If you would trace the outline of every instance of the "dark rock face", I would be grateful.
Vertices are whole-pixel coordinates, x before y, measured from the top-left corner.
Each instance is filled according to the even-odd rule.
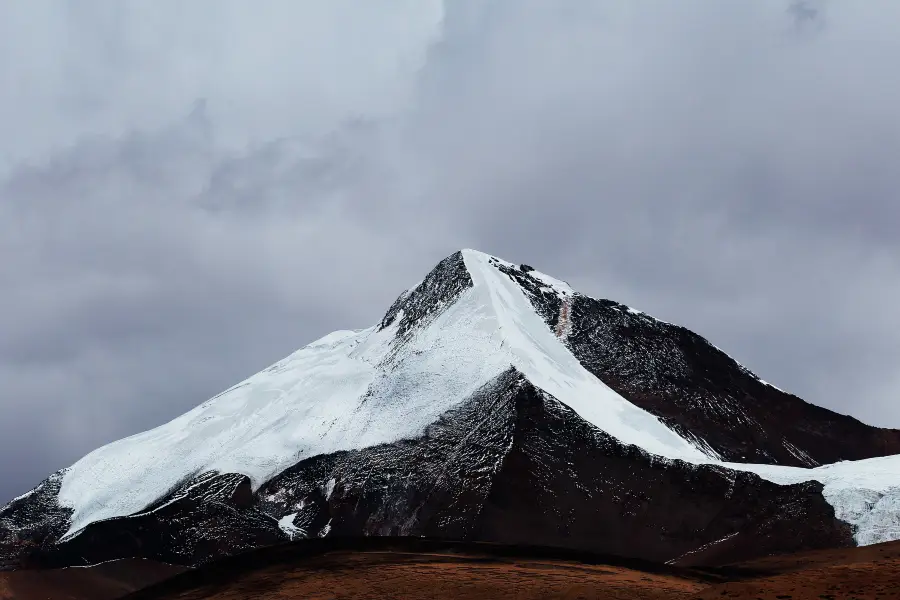
[[[29,556],[51,547],[67,530],[72,511],[59,505],[56,499],[59,492],[63,471],[53,474],[36,487],[30,494],[13,501],[5,507],[0,507],[0,570],[21,568]]]
[[[646,315],[632,312],[620,304],[577,295],[571,308],[572,331],[567,343],[580,362],[591,372],[625,398],[661,418],[665,423],[685,437],[700,440],[728,461],[805,466],[813,466],[844,460],[853,460],[900,453],[900,431],[870,427],[853,418],[813,405],[764,383],[702,337],[682,327],[658,321]]]
[[[711,549],[721,540],[735,539],[735,543],[718,554],[712,551],[704,558],[716,562],[775,552],[789,552],[802,549],[854,545],[849,526],[835,519],[833,510],[821,497],[821,483],[779,486],[751,474],[707,465],[699,466],[656,458],[633,446],[625,446],[578,417],[573,411],[541,391],[526,388],[518,399],[515,440],[494,483],[488,503],[482,513],[481,537],[507,542],[561,545],[660,561],[674,560],[709,544]]]
[[[257,510],[255,496],[250,489],[250,480],[244,475],[206,473],[185,483],[161,500],[140,513],[131,516],[95,522],[69,540],[52,545],[46,545],[28,555],[24,566],[47,568],[101,563],[123,557],[150,558],[171,564],[196,565],[257,547],[279,543],[290,539],[279,528],[275,520]]]
[[[610,300],[598,300],[575,293],[566,308],[570,331],[564,342],[587,370],[629,401],[655,415],[682,436],[708,448],[727,461],[811,467],[834,462],[900,454],[900,431],[869,426],[851,417],[818,407],[766,384],[704,338],[680,326],[663,322]],[[564,302],[526,269],[510,267],[498,262],[494,265],[516,282],[551,329],[556,329]]]
[[[388,327],[401,315],[398,327],[398,337],[404,337],[413,327],[424,325],[445,307],[453,303],[464,290],[472,287],[472,281],[461,252],[456,252],[439,263],[418,286],[402,294],[392,305],[383,318],[380,325],[381,329]]]

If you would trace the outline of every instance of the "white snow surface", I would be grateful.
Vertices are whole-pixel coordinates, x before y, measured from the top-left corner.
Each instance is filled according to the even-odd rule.
[[[512,280],[490,264],[488,256],[474,251],[463,251],[467,268],[474,282],[474,291],[481,296],[481,304],[489,308],[490,318],[487,323],[500,343],[502,352],[495,353],[504,358],[506,365],[512,364],[532,383],[575,410],[581,417],[624,443],[637,445],[653,454],[700,461],[710,458],[696,447],[664,425],[657,417],[626,400],[585,369],[534,310],[528,298]],[[550,277],[533,271],[532,276],[549,283]]]
[[[294,525],[294,520],[298,513],[296,512],[283,516],[278,522],[278,527],[292,539],[299,536],[301,537],[306,535],[305,530]]]
[[[560,295],[569,296],[573,295],[576,292],[570,287],[568,283],[541,272],[535,270],[529,272],[529,275],[542,282],[546,287]],[[472,257],[477,254],[476,251],[468,251]],[[509,265],[505,262],[495,258],[496,261]]]
[[[836,518],[851,524],[854,529],[854,537],[860,546],[900,539],[900,455],[854,461],[845,461],[813,468],[808,468],[736,463],[721,463],[732,469],[752,472],[767,480],[781,484],[793,484],[808,481],[818,481],[824,485],[823,494],[826,501],[834,507]]]
[[[855,525],[860,544],[900,538],[900,457],[841,463],[813,469],[726,463],[673,432],[656,417],[624,399],[587,371],[541,318],[519,286],[490,263],[510,264],[474,250],[463,250],[463,258],[474,284],[405,341],[396,341],[397,316],[392,327],[332,332],[164,425],[112,443],[88,454],[64,473],[58,501],[74,510],[67,538],[94,521],[137,513],[191,478],[210,471],[247,474],[255,488],[298,461],[316,455],[386,443],[418,435],[441,415],[512,365],[534,384],[573,409],[583,418],[625,444],[635,444],[649,453],[695,464],[716,464],[752,472],[777,483],[786,484],[815,479],[825,483],[824,497],[835,506],[839,517]],[[562,297],[576,293],[566,283],[534,270],[530,274]]]

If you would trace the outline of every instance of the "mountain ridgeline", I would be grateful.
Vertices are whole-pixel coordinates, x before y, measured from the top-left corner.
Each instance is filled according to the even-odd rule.
[[[777,553],[849,546],[900,538],[900,477],[900,431],[876,428],[808,403],[765,382],[697,334],[609,300],[595,300],[526,265],[518,265],[466,249],[444,259],[418,285],[400,295],[379,323],[369,329],[332,333],[159,428],[102,447],[0,509],[0,568],[54,567],[91,564],[127,557],[149,558],[190,567],[253,548],[306,538],[333,536],[420,536],[575,548],[678,564],[720,564]]]

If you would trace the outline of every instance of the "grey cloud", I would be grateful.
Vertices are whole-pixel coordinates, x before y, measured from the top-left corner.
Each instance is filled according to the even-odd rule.
[[[395,282],[417,277],[422,265],[410,258],[405,266],[395,255],[400,241],[370,230],[333,196],[346,188],[325,181],[313,150],[296,152],[299,141],[274,141],[240,156],[218,152],[205,126],[198,131],[196,113],[161,130],[83,141],[40,166],[19,170],[0,187],[0,249],[4,258],[0,271],[5,292],[0,299],[0,375],[5,419],[0,420],[0,450],[7,457],[39,445],[27,467],[19,465],[10,474],[9,496],[98,445],[160,423],[328,331],[373,323],[398,292]],[[324,169],[346,174],[346,154],[326,147]],[[406,268],[406,277],[390,278],[390,264]]]
[[[864,11],[841,4],[828,5],[828,27],[798,35],[784,3],[766,2],[723,6],[630,4],[637,8],[584,13],[566,28],[547,16],[547,5],[509,2],[502,6],[515,16],[488,18],[472,27],[492,28],[490,54],[442,79],[434,74],[429,81],[445,92],[459,86],[463,97],[435,130],[424,124],[423,143],[436,157],[438,179],[459,200],[446,215],[514,257],[537,253],[549,270],[584,282],[583,289],[632,302],[665,318],[694,327],[773,380],[812,400],[883,424],[899,422],[895,388],[885,388],[898,359],[897,318],[891,306],[898,290],[896,172],[900,128],[896,119],[900,88],[886,75],[900,50],[880,21],[898,9],[883,2]],[[442,112],[430,107],[428,120]]]
[[[32,447],[31,458],[3,468],[0,496],[12,496],[100,444],[161,423],[329,330],[368,326],[436,261],[460,247],[475,247],[552,272],[590,295],[616,299],[696,330],[771,381],[812,401],[882,425],[900,426],[898,391],[900,271],[897,240],[900,138],[900,84],[888,75],[900,52],[892,27],[900,10],[896,3],[803,3],[814,18],[784,0],[747,3],[497,0],[448,2],[441,13],[433,4],[395,1],[356,13],[353,2],[273,2],[251,15],[236,1],[212,15],[200,1],[172,20],[173,3],[70,3],[66,15],[14,7],[20,25],[27,12],[50,29],[30,41],[11,34],[1,42],[46,72],[0,102],[4,154],[21,160],[0,182],[0,452],[7,457]],[[55,55],[52,31],[67,31],[77,43],[71,55]],[[0,82],[21,78],[21,68],[0,58]],[[156,27],[169,34],[169,47],[145,36]]]

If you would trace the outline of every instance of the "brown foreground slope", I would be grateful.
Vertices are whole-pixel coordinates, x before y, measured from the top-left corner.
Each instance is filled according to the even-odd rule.
[[[194,589],[182,592],[134,596],[134,598],[177,598],[184,600],[214,598],[218,600],[302,598],[378,599],[487,598],[509,597],[522,599],[571,598],[648,599],[689,598],[704,586],[697,582],[665,575],[649,574],[625,568],[588,565],[559,560],[529,561],[482,556],[460,556],[393,552],[351,553],[337,552],[309,560],[300,568],[285,569],[278,567],[263,568],[238,578],[223,588],[219,582],[207,582]]]
[[[740,581],[726,582],[706,589],[694,597],[699,600],[741,598],[792,600],[863,600],[876,599],[885,600],[900,599],[900,542],[892,542],[860,548],[832,550],[822,550],[783,556],[775,556],[740,564],[739,568],[770,574]]]
[[[687,598],[722,578],[719,574],[638,560],[555,548],[506,545],[476,542],[454,542],[416,538],[373,538],[351,541],[335,538],[269,548],[234,557],[197,569],[128,596],[127,600],[210,599],[218,600],[303,598],[366,599],[494,598],[507,597],[526,599],[567,598],[651,599]]]
[[[486,599],[493,598],[541,599],[672,599],[693,600],[732,599],[789,600],[900,599],[900,542],[847,550],[817,551],[713,568],[686,568],[560,549],[418,539],[376,538],[364,540],[316,540],[250,552],[180,574],[130,594],[125,593],[171,574],[175,568],[146,561],[122,561],[85,569],[0,573],[0,600],[100,600],[118,598],[125,600],[210,600],[358,599],[417,600],[440,598]]]
[[[684,568],[618,557],[557,549],[477,543],[453,543],[427,539],[368,538],[361,543],[336,540],[321,540],[272,548],[229,559],[184,574],[128,596],[127,600],[230,600],[286,598],[420,600],[435,598],[600,599],[624,600],[647,599],[707,600],[712,598],[777,600],[900,599],[900,543],[851,549],[811,552],[712,568]]]
[[[112,600],[174,576],[185,571],[183,567],[139,559],[125,559],[91,567],[48,570],[28,570],[0,572],[0,600]]]

